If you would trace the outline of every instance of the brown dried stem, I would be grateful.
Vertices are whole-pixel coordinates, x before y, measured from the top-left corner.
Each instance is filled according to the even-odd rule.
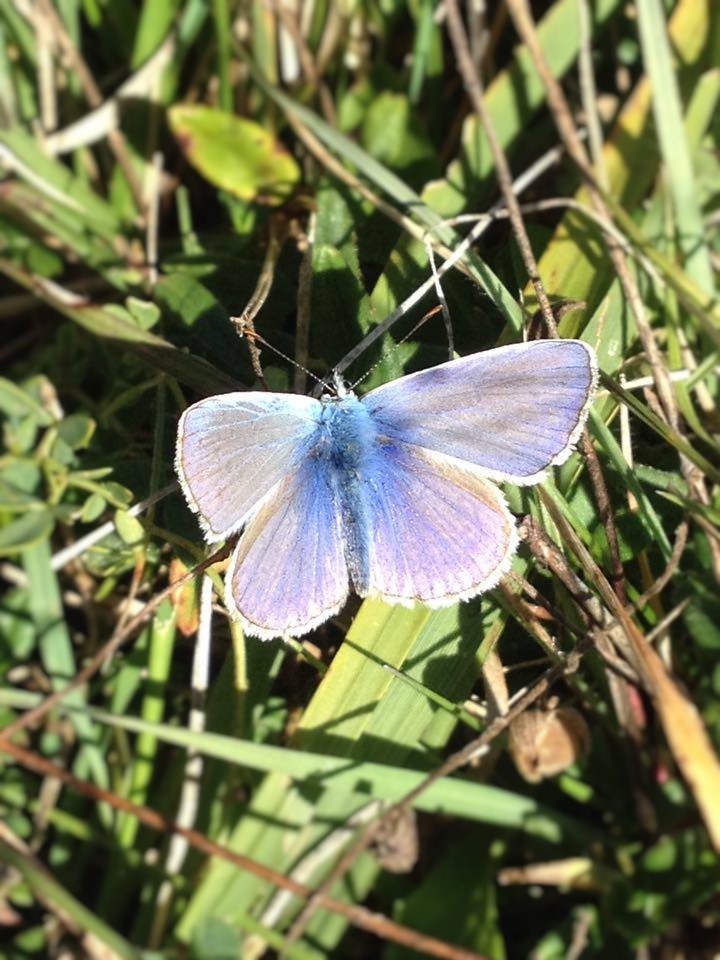
[[[544,322],[550,336],[557,336],[557,327],[550,303],[539,274],[537,261],[533,252],[517,198],[514,191],[512,174],[506,157],[496,133],[492,119],[485,103],[482,81],[473,61],[469,43],[456,0],[445,0],[449,34],[466,91],[485,132],[493,159],[499,186],[506,204],[514,234],[529,277],[533,285]]]
[[[4,870],[13,864],[19,875],[23,875],[31,887],[35,898],[44,906],[48,913],[56,918],[62,928],[77,938],[83,949],[83,956],[91,960],[106,960],[110,957],[118,956],[110,947],[94,934],[82,928],[78,917],[72,915],[66,904],[51,894],[46,885],[36,882],[41,877],[55,885],[58,883],[45,865],[36,857],[31,847],[15,834],[6,823],[0,821],[0,858],[3,862]]]
[[[698,710],[666,669],[659,655],[650,645],[612,589],[587,549],[549,497],[542,498],[568,548],[575,556],[593,585],[598,596],[569,571],[566,564],[557,569],[557,574],[566,584],[577,603],[590,612],[594,619],[601,623],[609,618],[608,634],[622,642],[621,651],[634,665],[643,684],[651,696],[673,755],[693,794],[715,850],[720,852],[720,810],[716,801],[720,791],[720,762]],[[554,548],[547,554],[552,561]],[[538,538],[538,546],[542,547],[542,540]]]
[[[611,583],[616,594],[622,603],[626,603],[625,576],[620,554],[618,535],[614,517],[614,510],[611,502],[599,459],[588,430],[584,429],[581,439],[581,446],[592,485],[600,517],[604,527],[608,544],[611,564]]]
[[[687,542],[689,530],[689,525],[687,521],[683,521],[677,528],[671,556],[663,572],[657,577],[652,585],[638,597],[634,604],[635,609],[640,610],[652,599],[661,593],[675,574],[680,564]]]
[[[266,390],[270,389],[265,379],[260,360],[260,350],[257,345],[257,339],[254,322],[255,318],[262,308],[271,290],[277,262],[289,233],[287,219],[281,214],[270,218],[268,230],[268,238],[265,256],[255,288],[245,308],[238,317],[233,316],[229,318],[241,338],[247,341],[254,372]]]
[[[507,0],[507,5],[517,32],[527,49],[546,90],[548,104],[563,143],[586,183],[592,205],[600,217],[608,222],[612,221],[611,211],[599,187],[560,84],[551,71],[540,42],[528,0]],[[678,408],[669,373],[664,364],[635,278],[628,265],[624,250],[612,240],[607,241],[607,233],[603,231],[609,254],[636,323],[639,335],[651,368],[664,418],[678,432],[682,433]],[[680,466],[692,494],[700,503],[709,504],[709,496],[702,474],[685,456],[680,455]],[[713,539],[709,541],[716,577],[720,580],[720,549]]]
[[[325,118],[332,127],[336,126],[337,119],[334,101],[331,92],[323,81],[317,66],[315,55],[309,47],[298,22],[298,12],[284,6],[282,0],[271,0],[272,11],[293,39],[301,68],[306,79],[317,91],[321,108]]]
[[[405,215],[367,186],[363,181],[348,170],[292,112],[288,111],[285,117],[296,135],[318,162],[338,180],[359,194],[393,222],[415,239],[424,242],[429,232],[427,228],[419,225],[411,218]],[[434,250],[446,260],[453,257],[453,251],[445,244],[438,241],[431,236],[430,240]],[[459,270],[471,277],[471,272],[462,260],[458,260],[455,264]]]
[[[558,337],[556,320],[542,281],[526,228],[521,208],[513,188],[513,179],[509,164],[496,133],[490,113],[486,105],[481,77],[473,61],[469,43],[456,0],[447,0],[446,5],[449,32],[465,88],[486,135],[493,158],[496,174],[517,243],[536,296],[549,337]],[[624,573],[620,558],[617,532],[604,478],[595,450],[586,431],[583,438],[583,448],[600,513],[605,527],[612,564],[612,582],[620,599],[624,602]]]

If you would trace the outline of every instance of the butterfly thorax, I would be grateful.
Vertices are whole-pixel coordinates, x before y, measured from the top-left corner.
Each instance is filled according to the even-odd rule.
[[[341,474],[346,472],[352,474],[362,470],[364,462],[370,454],[376,432],[374,425],[366,409],[354,394],[348,394],[343,397],[324,400],[320,421],[321,427],[321,457],[328,460]]]

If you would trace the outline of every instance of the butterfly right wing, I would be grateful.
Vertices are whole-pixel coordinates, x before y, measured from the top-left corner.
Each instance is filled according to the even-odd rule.
[[[526,484],[539,482],[547,468],[565,462],[577,441],[591,403],[597,378],[597,362],[594,351],[583,341],[554,339],[507,345],[458,359],[401,378],[370,391],[362,399],[380,434],[476,466],[481,474],[495,480]]]
[[[209,397],[189,407],[181,417],[178,430],[175,465],[184,494],[192,510],[197,513],[206,538],[211,542],[221,540],[238,531],[263,498],[303,459],[313,442],[322,408],[318,400],[299,395],[253,392],[238,392]]]
[[[250,520],[236,548],[227,573],[225,602],[232,616],[240,620],[245,633],[264,639],[299,636],[311,630],[339,611],[349,594],[349,578],[344,551],[341,510],[328,463],[310,454],[273,491]]]

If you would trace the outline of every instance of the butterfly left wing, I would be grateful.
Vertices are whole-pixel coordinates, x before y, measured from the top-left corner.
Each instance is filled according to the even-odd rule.
[[[518,541],[515,524],[497,487],[473,471],[437,454],[380,437],[369,473],[362,486],[363,533],[350,547],[352,554],[348,559],[356,590],[362,596],[377,595],[391,602],[408,603],[420,601],[430,606],[443,606],[476,595],[493,587],[508,569]]]
[[[206,537],[211,542],[223,539],[238,531],[250,514],[273,487],[293,470],[295,464],[305,455],[317,432],[322,407],[319,401],[309,397],[286,394],[251,392],[238,392],[209,397],[190,406],[182,415],[178,429],[175,465],[184,494],[192,510],[197,513]]]
[[[340,510],[326,463],[310,456],[278,484],[250,520],[235,550],[226,577],[226,604],[231,614],[240,620],[246,633],[264,639],[299,636],[311,630],[340,610],[348,596],[349,580],[343,549]]]

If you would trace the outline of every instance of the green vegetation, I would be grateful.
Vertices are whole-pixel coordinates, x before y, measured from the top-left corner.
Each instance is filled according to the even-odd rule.
[[[720,882],[720,510],[719,385],[720,7],[711,0],[556,0],[534,5],[535,25],[519,0],[460,5],[470,58],[459,56],[455,0],[283,3],[279,0],[9,0],[0,6],[0,758],[0,957],[19,960],[57,956],[216,960],[286,957],[612,958],[717,956]],[[490,209],[472,246],[442,278],[457,351],[462,354],[558,329],[596,346],[603,374],[583,445],[536,489],[505,488],[524,537],[510,576],[487,596],[440,612],[352,600],[338,618],[291,645],[244,638],[222,607],[223,558],[193,574],[209,553],[173,479],[174,435],[181,410],[199,397],[246,387],[307,391],[352,349],[431,277],[430,250],[439,266]],[[426,295],[348,366],[351,380],[371,371],[362,388],[447,358],[447,335],[432,284]],[[510,164],[520,211],[553,313],[544,312],[502,190],[503,157]],[[482,77],[484,111],[479,115],[464,66]]]

